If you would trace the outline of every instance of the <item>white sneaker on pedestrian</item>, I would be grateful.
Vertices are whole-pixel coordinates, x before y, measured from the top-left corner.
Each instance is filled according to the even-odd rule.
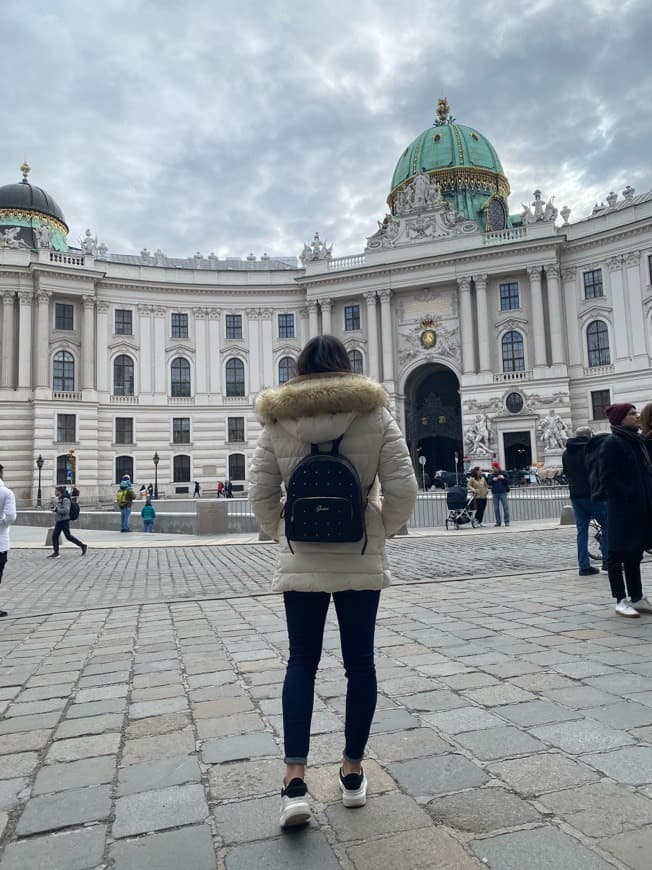
[[[636,618],[640,617],[638,610],[631,606],[627,599],[623,599],[617,603],[615,608],[616,614],[621,616],[631,618]]]
[[[349,808],[365,806],[367,798],[367,777],[362,769],[360,774],[352,773],[344,777],[340,768],[339,777],[339,783],[342,794],[343,805]]]
[[[645,596],[638,601],[634,602],[630,600],[631,607],[640,613],[652,613],[652,605]]]
[[[311,819],[311,811],[307,796],[307,788],[304,781],[298,778],[293,778],[288,785],[283,787],[281,791],[281,810],[279,823],[281,828],[293,827],[305,824]]]

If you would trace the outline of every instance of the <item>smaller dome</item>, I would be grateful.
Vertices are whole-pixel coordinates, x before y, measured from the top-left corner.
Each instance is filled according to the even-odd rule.
[[[53,198],[41,188],[30,184],[27,179],[29,167],[23,168],[24,177],[22,182],[0,186],[0,210],[13,209],[35,212],[53,218],[61,223],[68,229],[62,210]]]

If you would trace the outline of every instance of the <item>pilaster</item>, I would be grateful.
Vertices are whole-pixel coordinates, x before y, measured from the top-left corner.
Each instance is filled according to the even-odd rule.
[[[378,330],[377,303],[377,291],[369,291],[364,294],[366,303],[367,323],[368,351],[368,375],[374,380],[379,381],[379,353]]]
[[[548,308],[550,327],[552,364],[565,364],[566,358],[562,313],[562,303],[559,278],[560,270],[558,264],[550,264],[545,266],[548,292]]]
[[[460,324],[462,340],[462,368],[463,374],[475,373],[474,348],[474,327],[470,291],[470,277],[460,277],[458,282],[460,301]]]
[[[161,306],[153,306],[154,320],[154,343],[153,347],[154,355],[154,392],[159,396],[167,396],[168,392],[169,374],[165,351],[166,341],[166,318],[167,312],[165,307]]]
[[[95,389],[94,368],[93,364],[95,348],[96,344],[94,340],[95,326],[95,311],[96,299],[92,296],[82,296],[82,303],[83,307],[82,312],[81,345],[81,391],[91,391]]]
[[[309,338],[316,337],[319,333],[318,312],[318,303],[314,300],[307,301],[307,306],[309,317]]]
[[[14,360],[14,315],[15,293],[12,291],[5,291],[2,296],[3,305],[2,318],[2,353],[1,384],[3,388],[13,389],[14,384],[13,362]]]
[[[273,322],[272,324],[273,313],[272,309],[262,309],[260,312],[261,319],[262,355],[263,365],[262,369],[266,383],[269,378],[269,384],[265,383],[264,386],[275,384],[277,375],[274,371],[273,342]]]
[[[326,298],[318,300],[321,309],[322,321],[322,335],[330,335],[332,332],[332,321],[331,319],[332,305],[331,299]]]
[[[246,314],[248,321],[249,347],[249,358],[248,362],[249,372],[249,380],[250,390],[252,394],[257,395],[260,390],[260,364],[261,360],[260,343],[260,328],[259,319],[260,311],[257,309],[247,309]]]
[[[609,272],[609,283],[612,302],[614,333],[614,348],[613,359],[629,359],[629,350],[631,346],[630,325],[628,321],[622,268],[623,260],[622,255],[617,255],[606,261]]]
[[[18,291],[19,303],[19,332],[18,355],[18,389],[31,389],[32,359],[32,319],[33,295],[32,291]]]
[[[208,310],[208,337],[209,359],[209,390],[212,395],[220,395],[221,391],[221,381],[222,365],[220,356],[221,334],[220,336],[221,310],[212,308]]]
[[[490,336],[487,297],[487,274],[479,274],[473,276],[476,292],[476,303],[477,321],[476,325],[478,341],[479,367],[479,372],[484,373],[490,371],[491,366],[490,359],[490,346],[489,342]]]
[[[390,392],[394,392],[393,337],[392,324],[391,301],[391,291],[386,289],[379,292],[381,311],[382,358],[383,360],[383,383]]]
[[[530,294],[532,309],[532,329],[534,344],[534,367],[543,367],[547,365],[546,355],[545,332],[545,322],[541,280],[542,266],[532,266],[527,269],[530,282]]]

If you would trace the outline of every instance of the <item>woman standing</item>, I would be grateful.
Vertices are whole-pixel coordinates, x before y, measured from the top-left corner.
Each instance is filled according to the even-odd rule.
[[[604,438],[600,453],[600,473],[606,490],[609,534],[607,563],[610,586],[616,602],[616,613],[624,617],[637,618],[641,612],[652,613],[652,606],[642,591],[640,564],[644,549],[652,547],[652,467],[644,439],[639,433],[639,414],[632,403],[618,403],[607,406],[605,412],[610,422],[612,434]],[[626,596],[626,589],[630,600]]]
[[[474,496],[473,504],[475,511],[475,517],[478,527],[482,527],[482,522],[487,503],[489,488],[486,478],[479,467],[474,467],[467,482],[468,489]]]
[[[345,722],[345,745],[339,779],[344,806],[362,806],[366,803],[367,781],[361,764],[375,709],[377,692],[374,659],[374,634],[380,591],[391,583],[384,539],[397,533],[410,516],[418,487],[403,434],[387,408],[388,396],[380,385],[352,372],[345,345],[331,335],[312,338],[300,354],[297,365],[299,376],[260,395],[255,406],[264,425],[251,468],[249,496],[262,529],[279,542],[279,562],[271,589],[283,593],[289,641],[289,657],[282,696],[286,773],[283,785],[280,821],[282,827],[303,824],[311,818],[304,776],[308,757],[315,677],[320,658],[325,621],[332,595],[338,620],[347,684]],[[340,453],[350,461],[358,473],[366,503],[365,520],[367,544],[362,553],[361,543],[293,543],[292,551],[284,535],[282,485],[286,485],[296,465],[311,452],[311,444],[328,445],[341,437]]]

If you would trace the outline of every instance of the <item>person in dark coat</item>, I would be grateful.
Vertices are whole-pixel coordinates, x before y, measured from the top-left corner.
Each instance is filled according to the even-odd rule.
[[[616,602],[616,614],[626,617],[639,617],[640,613],[652,613],[652,606],[642,591],[640,564],[644,549],[652,547],[652,466],[643,437],[639,433],[639,414],[632,403],[609,404],[605,411],[611,425],[611,435],[605,438],[600,453],[600,470],[607,497],[609,537],[608,562],[609,583]]]
[[[652,403],[648,403],[643,408],[640,414],[640,425],[641,433],[645,441],[646,448],[652,462]]]
[[[594,517],[591,495],[590,483],[586,459],[586,451],[593,434],[588,426],[576,428],[575,437],[568,438],[562,458],[563,471],[569,483],[570,496],[574,514],[577,533],[577,556],[580,576],[585,576],[599,573],[599,569],[591,566],[588,548],[588,533],[590,520]]]
[[[595,434],[588,442],[585,449],[585,460],[587,469],[590,491],[592,514],[599,524],[601,529],[600,544],[603,559],[602,570],[608,572],[607,558],[608,550],[608,521],[607,498],[605,487],[600,472],[600,454],[604,439],[608,437],[608,433],[601,432]]]
[[[495,520],[495,526],[501,526],[501,507],[505,526],[509,526],[510,522],[510,515],[508,502],[509,484],[509,477],[497,461],[492,461],[492,471],[488,482],[492,492]]]

